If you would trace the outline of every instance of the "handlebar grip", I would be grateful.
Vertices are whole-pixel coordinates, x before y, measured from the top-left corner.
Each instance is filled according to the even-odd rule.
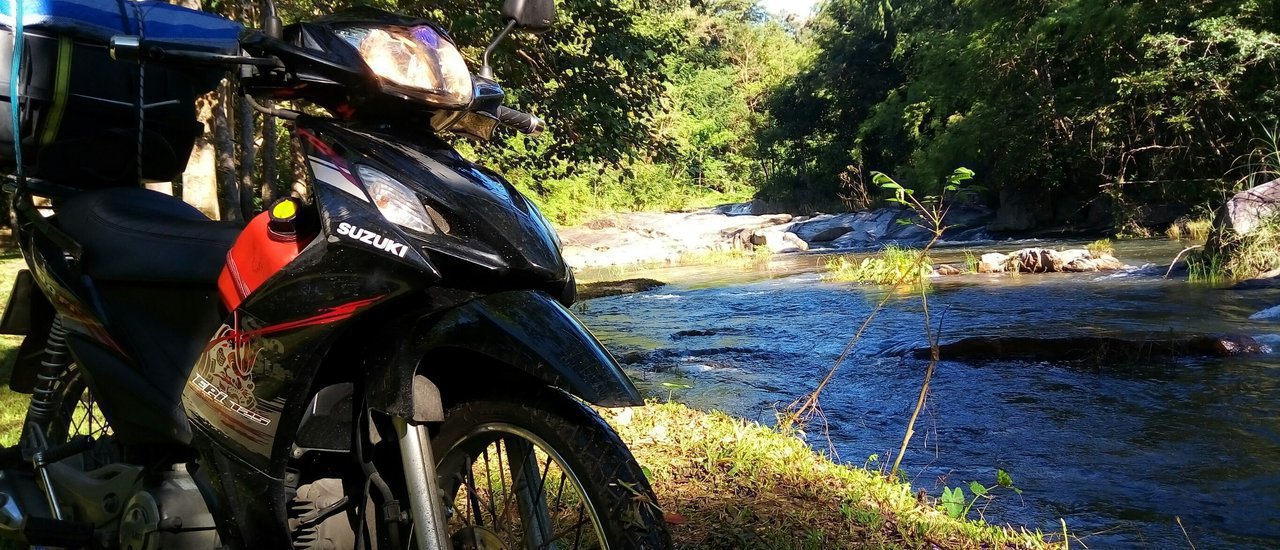
[[[532,135],[540,133],[545,129],[545,124],[543,120],[536,116],[503,106],[499,106],[496,112],[499,122],[515,129],[523,133]]]
[[[178,41],[166,42],[142,41],[139,36],[129,35],[115,35],[109,41],[109,54],[114,60],[133,62],[141,61],[163,63],[178,65],[202,65],[224,67],[232,67],[248,65],[262,67],[282,67],[281,60],[274,58],[261,58],[204,51],[195,45]]]

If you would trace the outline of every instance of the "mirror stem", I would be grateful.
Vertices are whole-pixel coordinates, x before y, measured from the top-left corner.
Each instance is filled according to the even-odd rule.
[[[517,24],[516,19],[511,19],[506,26],[486,49],[483,55],[483,65],[480,72],[481,77],[494,80],[494,73],[489,61],[490,55],[500,42],[514,29]]]
[[[262,3],[262,27],[264,34],[272,38],[278,39],[282,38],[282,22],[278,15],[275,0],[264,0]]]

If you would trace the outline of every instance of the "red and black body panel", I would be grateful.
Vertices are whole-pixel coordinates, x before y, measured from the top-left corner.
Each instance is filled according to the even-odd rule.
[[[550,226],[525,199],[500,178],[459,157],[451,149],[421,150],[395,144],[397,138],[352,130],[327,121],[303,119],[298,128],[311,173],[321,232],[298,256],[246,298],[207,344],[183,392],[183,402],[204,454],[221,467],[211,475],[224,498],[240,502],[242,532],[226,535],[246,541],[282,541],[285,507],[286,475],[300,447],[350,448],[350,434],[331,430],[325,442],[296,441],[317,393],[336,384],[353,384],[368,408],[399,417],[414,417],[413,376],[423,375],[444,385],[466,383],[480,387],[500,381],[475,378],[475,366],[446,363],[461,354],[507,368],[510,376],[560,388],[602,405],[635,405],[641,397],[614,360],[559,300],[571,301],[573,282]],[[417,191],[432,212],[438,232],[427,236],[388,223],[365,194],[354,167],[365,162]]]

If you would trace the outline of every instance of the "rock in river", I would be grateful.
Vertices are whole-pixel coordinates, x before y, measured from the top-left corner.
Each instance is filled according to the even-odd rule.
[[[1237,193],[1224,205],[1215,221],[1214,232],[1220,234],[1229,231],[1241,235],[1246,235],[1266,220],[1280,213],[1280,179],[1276,179]]]
[[[983,273],[999,273],[1011,271],[1027,273],[1112,271],[1124,268],[1125,264],[1108,254],[1095,255],[1084,249],[1057,250],[1041,248],[1027,248],[1008,254],[990,253],[982,255],[978,264],[978,272]]]
[[[1076,361],[1117,362],[1136,361],[1155,357],[1226,356],[1265,353],[1267,349],[1248,335],[1176,335],[1165,333],[1156,333],[1128,338],[1096,336],[1083,336],[1056,338],[1022,337],[970,337],[939,346],[940,358],[945,360],[986,361],[1013,359],[1035,361]],[[920,359],[928,359],[932,353],[929,347],[912,350],[911,355]]]
[[[643,292],[664,286],[667,283],[651,279],[638,278],[634,279],[588,283],[578,285],[577,292],[577,300],[583,300]]]

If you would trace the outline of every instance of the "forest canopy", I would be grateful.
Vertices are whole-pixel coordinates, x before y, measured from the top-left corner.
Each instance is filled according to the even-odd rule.
[[[781,209],[800,211],[860,208],[879,195],[864,175],[880,170],[928,191],[959,165],[976,170],[987,192],[979,199],[1006,212],[997,221],[1016,231],[1048,225],[1162,224],[1192,209],[1216,206],[1226,190],[1249,184],[1257,152],[1276,148],[1280,92],[1280,0],[1202,0],[1194,2],[1135,2],[1112,0],[824,0],[809,17],[768,14],[755,0],[560,0],[558,25],[547,34],[518,34],[498,48],[494,64],[514,106],[546,118],[550,130],[535,138],[504,132],[489,145],[456,140],[459,149],[504,173],[559,223],[575,223],[610,210],[675,210],[758,197]],[[483,49],[502,26],[496,0],[482,6],[463,0],[389,0],[366,5],[439,20],[458,41],[474,68]],[[287,24],[350,6],[345,0],[285,0],[281,6]],[[240,6],[216,3],[204,6],[253,20],[251,2]]]

